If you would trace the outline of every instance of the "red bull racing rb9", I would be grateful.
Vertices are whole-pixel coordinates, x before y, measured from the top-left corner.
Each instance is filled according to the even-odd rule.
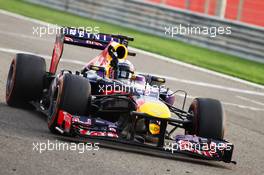
[[[70,138],[84,138],[89,141],[94,139],[128,148],[137,148],[147,150],[154,153],[158,152],[177,156],[181,154],[201,159],[221,161],[228,163],[232,162],[233,145],[224,139],[225,115],[220,101],[208,98],[198,98],[194,99],[188,110],[184,111],[185,101],[187,93],[181,90],[173,91],[166,87],[164,78],[148,74],[137,73],[132,63],[128,60],[128,56],[137,56],[128,50],[128,43],[134,40],[132,37],[102,33],[94,34],[73,28],[64,27],[56,37],[50,66],[47,72],[44,58],[38,56],[18,53],[12,61],[9,71],[6,86],[6,101],[9,106],[18,107],[24,107],[30,105],[47,116],[47,124],[50,131],[55,134],[63,135]],[[64,44],[68,44],[101,50],[101,53],[80,70],[73,72],[69,70],[62,70],[57,73],[57,67],[63,52]],[[175,108],[176,93],[185,93],[183,108]],[[176,132],[180,128],[184,131],[181,135]]]

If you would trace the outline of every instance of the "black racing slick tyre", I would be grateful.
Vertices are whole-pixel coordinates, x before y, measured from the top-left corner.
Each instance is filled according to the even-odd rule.
[[[223,108],[220,101],[214,99],[204,98],[196,98],[192,103],[189,109],[189,113],[193,113],[192,126],[190,127],[186,130],[186,134],[190,134],[195,135],[202,137],[214,139],[223,139],[224,137],[224,129],[225,117],[224,113]]]
[[[46,73],[46,65],[45,60],[41,57],[33,55],[25,54],[17,54],[12,61],[10,66],[6,84],[6,102],[9,106],[20,107],[28,106],[28,102],[37,100],[41,97],[43,89],[44,84],[44,80]]]
[[[56,133],[56,129],[59,110],[62,110],[68,112],[69,114],[76,115],[87,115],[87,113],[90,101],[91,91],[91,86],[89,82],[86,78],[68,73],[63,75],[56,80],[54,80],[56,84],[54,89],[52,90],[50,110],[50,114],[48,118],[48,126],[51,132]]]

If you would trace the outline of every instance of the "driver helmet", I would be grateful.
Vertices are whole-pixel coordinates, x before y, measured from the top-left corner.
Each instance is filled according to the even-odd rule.
[[[120,80],[118,79],[124,79],[128,80],[131,79],[133,74],[134,74],[135,70],[133,65],[130,61],[126,60],[122,61],[121,61],[117,64],[117,68],[116,72],[112,72],[112,78]]]

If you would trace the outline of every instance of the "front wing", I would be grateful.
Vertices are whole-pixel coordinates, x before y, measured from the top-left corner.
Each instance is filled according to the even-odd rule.
[[[222,161],[228,163],[237,163],[234,161],[232,161],[232,157],[234,145],[224,140],[218,140],[199,137],[192,135],[178,135],[171,141],[167,141],[165,140],[163,146],[155,146],[137,142],[133,140],[125,139],[121,137],[116,124],[105,120],[84,116],[75,116],[68,113],[64,111],[60,110],[58,116],[57,125],[59,126],[55,128],[61,133],[64,134],[69,134],[78,136],[82,138],[87,138],[88,140],[93,139],[110,142],[115,143],[113,144],[128,145],[138,147],[143,147],[147,149],[168,154],[168,153],[174,155],[179,154],[183,154],[198,158],[209,160]]]

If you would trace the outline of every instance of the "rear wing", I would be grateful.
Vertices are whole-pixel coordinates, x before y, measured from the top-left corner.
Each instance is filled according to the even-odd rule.
[[[65,37],[65,43],[69,44],[78,45],[91,48],[103,50],[111,41],[119,42],[117,43],[128,45],[128,41],[134,41],[134,38],[128,36],[109,34],[99,33],[95,34],[87,32],[86,32],[83,30],[78,29],[74,28],[61,28],[60,34],[61,32]]]
[[[94,49],[103,50],[107,47],[110,42],[114,41],[124,45],[127,47],[129,41],[134,41],[134,38],[127,36],[111,34],[107,34],[101,33],[96,34],[90,33],[80,29],[67,27],[62,27],[64,28],[61,28],[59,33],[56,35],[56,39],[53,51],[51,63],[49,72],[52,74],[56,74],[57,66],[62,55],[64,46],[64,43],[79,46],[90,48]],[[128,55],[133,56],[137,55],[136,54],[128,51]]]

